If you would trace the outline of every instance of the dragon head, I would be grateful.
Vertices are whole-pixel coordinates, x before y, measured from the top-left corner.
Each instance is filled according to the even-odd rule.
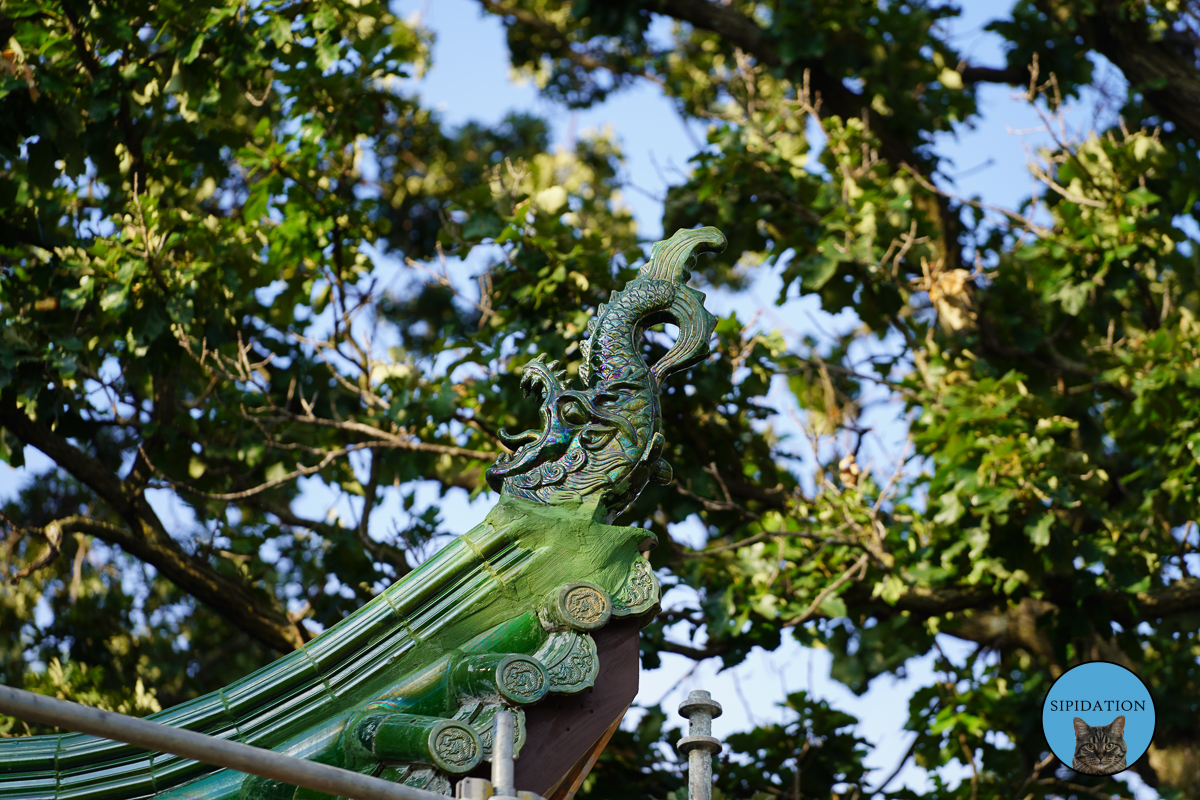
[[[600,504],[605,521],[611,521],[634,501],[648,482],[669,483],[672,468],[660,457],[664,446],[659,398],[662,381],[669,375],[701,361],[707,354],[715,320],[703,307],[704,295],[685,285],[697,252],[719,252],[725,246],[725,238],[715,227],[681,231],[654,246],[651,259],[622,291],[616,292],[589,323],[579,375],[583,388],[568,388],[556,361],[546,362],[544,354],[525,366],[521,383],[526,395],[540,391],[542,428],[513,435],[500,433],[515,452],[501,455],[486,473],[490,487],[503,493],[551,505],[577,505],[591,498]],[[679,327],[679,336],[670,351],[651,368],[641,357],[641,339],[648,326],[671,321]]]

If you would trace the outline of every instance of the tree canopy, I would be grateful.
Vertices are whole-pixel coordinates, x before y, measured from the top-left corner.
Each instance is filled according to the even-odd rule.
[[[1165,798],[1200,794],[1200,578],[1196,577],[1200,400],[1200,206],[1200,31],[1195,4],[1164,0],[1020,0],[988,27],[1007,42],[1007,64],[972,64],[946,30],[954,5],[933,1],[479,0],[504,23],[513,64],[563,107],[587,107],[644,80],[708,128],[707,142],[665,201],[664,230],[714,224],[730,237],[726,258],[698,265],[700,283],[739,292],[753,269],[783,276],[781,301],[803,292],[860,321],[847,334],[794,338],[729,315],[718,323],[714,355],[663,396],[673,485],[646,492],[622,521],[651,528],[665,543],[651,557],[665,583],[694,587],[697,605],[668,608],[644,634],[643,664],[666,652],[733,665],[787,637],[832,651],[834,676],[858,693],[950,635],[977,646],[964,665],[938,656],[939,679],[917,691],[910,705],[911,761],[929,772],[935,798],[1109,797],[1112,784],[1065,770],[1048,751],[1037,720],[1052,679],[1080,661],[1111,660],[1137,672],[1159,704],[1155,746],[1132,768]],[[54,463],[2,508],[4,583],[0,591],[0,675],[6,683],[143,714],[226,684],[302,643],[411,570],[444,531],[440,508],[416,505],[418,487],[487,493],[481,472],[505,447],[496,430],[535,426],[536,404],[522,401],[517,369],[539,350],[576,359],[589,312],[632,275],[645,243],[620,201],[620,144],[596,134],[554,151],[545,121],[515,114],[499,125],[447,126],[399,80],[429,66],[429,34],[374,0],[5,0],[0,26],[0,458],[17,467],[29,445]],[[851,733],[854,718],[802,692],[787,698],[793,721],[732,736],[717,782],[726,797],[911,797],[862,765],[870,746]],[[1103,60],[1125,78],[1106,87],[1120,115],[1055,139],[1028,164],[1037,191],[1018,208],[998,209],[958,193],[937,136],[980,123],[979,88],[996,83],[1022,91],[1054,132],[1065,102],[1095,89]],[[634,731],[619,733],[584,788],[587,798],[665,797],[682,789],[666,713],[651,708]],[[863,463],[864,405],[883,402],[899,409],[910,444],[898,464]],[[319,517],[303,510],[305,486],[353,498],[354,515]],[[412,524],[380,536],[371,514],[390,493],[415,512]],[[805,435],[782,437],[772,387],[786,387]],[[694,516],[709,534],[699,551],[671,538],[669,525]],[[471,256],[480,271],[465,287],[446,266]],[[934,771],[955,761],[970,775],[949,786]],[[658,18],[674,23],[669,43],[647,34]],[[376,267],[386,258],[403,265],[394,281]],[[650,336],[647,357],[663,352],[663,336]],[[5,736],[32,730],[7,719]]]

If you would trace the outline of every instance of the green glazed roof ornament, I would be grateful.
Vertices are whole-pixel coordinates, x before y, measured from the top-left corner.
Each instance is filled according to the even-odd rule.
[[[646,530],[611,525],[650,482],[669,483],[672,469],[664,460],[660,391],[666,378],[705,359],[716,320],[703,306],[704,295],[686,285],[697,254],[724,250],[725,236],[710,227],[679,231],[657,245],[637,276],[598,309],[588,328],[577,387],[542,356],[525,366],[522,383],[527,395],[540,390],[542,429],[505,437],[517,448],[487,469],[487,481],[502,496],[487,518],[350,616],[295,651],[228,687],[151,716],[159,722],[267,748],[450,795],[454,781],[490,758],[493,716],[504,707],[516,716],[516,752],[525,743],[524,708],[555,695],[572,695],[594,686],[600,668],[592,633],[614,618],[650,618],[659,606],[659,585],[644,555]],[[0,740],[0,800],[141,800],[323,800],[323,794],[79,733]],[[666,321],[679,326],[676,344],[651,368],[640,355],[644,330]]]
[[[542,429],[513,436],[502,433],[508,443],[520,445],[514,454],[500,456],[486,474],[490,486],[503,494],[544,504],[571,507],[587,503],[596,506],[605,522],[610,522],[633,502],[650,479],[665,484],[671,480],[671,467],[660,457],[664,443],[661,427],[660,392],[665,378],[706,358],[716,319],[703,307],[704,294],[686,285],[697,253],[723,251],[726,237],[713,227],[694,230],[682,230],[653,246],[652,256],[633,281],[603,304],[589,323],[579,374],[583,389],[566,387],[556,361],[546,363],[544,353],[525,367],[522,383],[527,397],[534,388],[542,389]],[[680,328],[675,346],[652,368],[641,357],[641,338],[648,326],[672,321]]]

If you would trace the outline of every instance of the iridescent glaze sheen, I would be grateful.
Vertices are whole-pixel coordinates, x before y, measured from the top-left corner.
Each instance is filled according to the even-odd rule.
[[[703,307],[704,295],[686,284],[697,253],[724,250],[725,238],[715,227],[679,231],[670,239],[654,245],[651,258],[633,281],[603,304],[589,324],[578,378],[583,388],[571,388],[563,382],[564,374],[542,356],[526,365],[522,383],[527,396],[536,389],[542,393],[542,429],[505,437],[519,448],[511,455],[502,455],[486,473],[490,486],[500,492],[550,505],[580,505],[590,500],[602,509],[601,517],[609,522],[627,508],[651,479],[663,484],[671,480],[671,466],[660,457],[664,443],[661,427],[660,391],[668,376],[706,358],[716,319]],[[648,327],[668,322],[677,325],[680,331],[673,347],[652,368],[642,359],[642,337]]]

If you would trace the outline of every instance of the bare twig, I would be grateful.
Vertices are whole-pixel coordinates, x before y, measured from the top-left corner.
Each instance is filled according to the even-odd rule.
[[[944,191],[931,182],[918,171],[906,163],[899,166],[924,188],[930,192],[970,207],[1001,214],[1022,228],[1042,237],[1051,237],[1054,232],[1039,225],[1029,218],[1004,208],[972,200]]]
[[[1090,787],[1068,781],[1060,780],[1056,778],[1045,778],[1036,781],[1035,785],[1050,787],[1061,790],[1071,792],[1081,792],[1097,798],[1100,800],[1119,800],[1119,795],[1111,795],[1100,790],[1100,787]]]
[[[791,627],[804,623],[815,613],[823,601],[842,586],[852,580],[860,580],[866,574],[866,566],[870,558],[869,553],[863,553],[855,563],[841,574],[838,579],[822,590],[802,614],[783,623],[783,627]]]
[[[211,493],[200,490],[185,483],[172,480],[151,463],[143,448],[139,446],[139,452],[156,476],[174,489],[181,490],[205,499],[226,502],[246,499],[299,478],[317,473],[339,458],[362,449],[389,446],[384,442],[364,442],[328,452],[318,464],[306,467],[302,466],[278,478],[270,480],[249,489],[238,492],[222,493]]]
[[[685,558],[699,558],[751,545],[765,540],[783,538],[793,538],[806,539],[823,545],[836,544],[854,547],[862,547],[860,543],[847,537],[839,535],[840,531],[845,530],[845,525],[824,534],[796,531],[765,531],[733,543],[697,551],[686,551],[681,554]]]
[[[1042,760],[1036,764],[1031,774],[1027,777],[1018,790],[1014,795],[1013,800],[1019,800],[1024,794],[1026,787],[1033,781],[1037,779],[1041,771],[1052,763],[1057,758],[1052,752]]]
[[[972,776],[970,790],[970,800],[977,800],[978,796],[979,780],[980,776],[977,763],[972,749],[969,745],[967,738],[964,732],[960,731],[957,737],[961,748],[972,771]]]
[[[1076,195],[1058,183],[1051,177],[1034,161],[1030,160],[1027,165],[1033,175],[1047,187],[1070,202],[1094,208],[1104,208],[1108,205],[1101,201]]]
[[[874,789],[870,790],[866,793],[868,797],[876,795],[884,791],[889,784],[898,776],[914,752],[920,737],[918,733],[913,739],[906,751],[892,772]]]
[[[54,561],[60,553],[63,533],[62,524],[58,521],[54,521],[42,528],[31,529],[30,532],[44,539],[47,544],[46,549],[28,565],[18,571],[11,577],[10,581],[15,583],[26,578]]]

